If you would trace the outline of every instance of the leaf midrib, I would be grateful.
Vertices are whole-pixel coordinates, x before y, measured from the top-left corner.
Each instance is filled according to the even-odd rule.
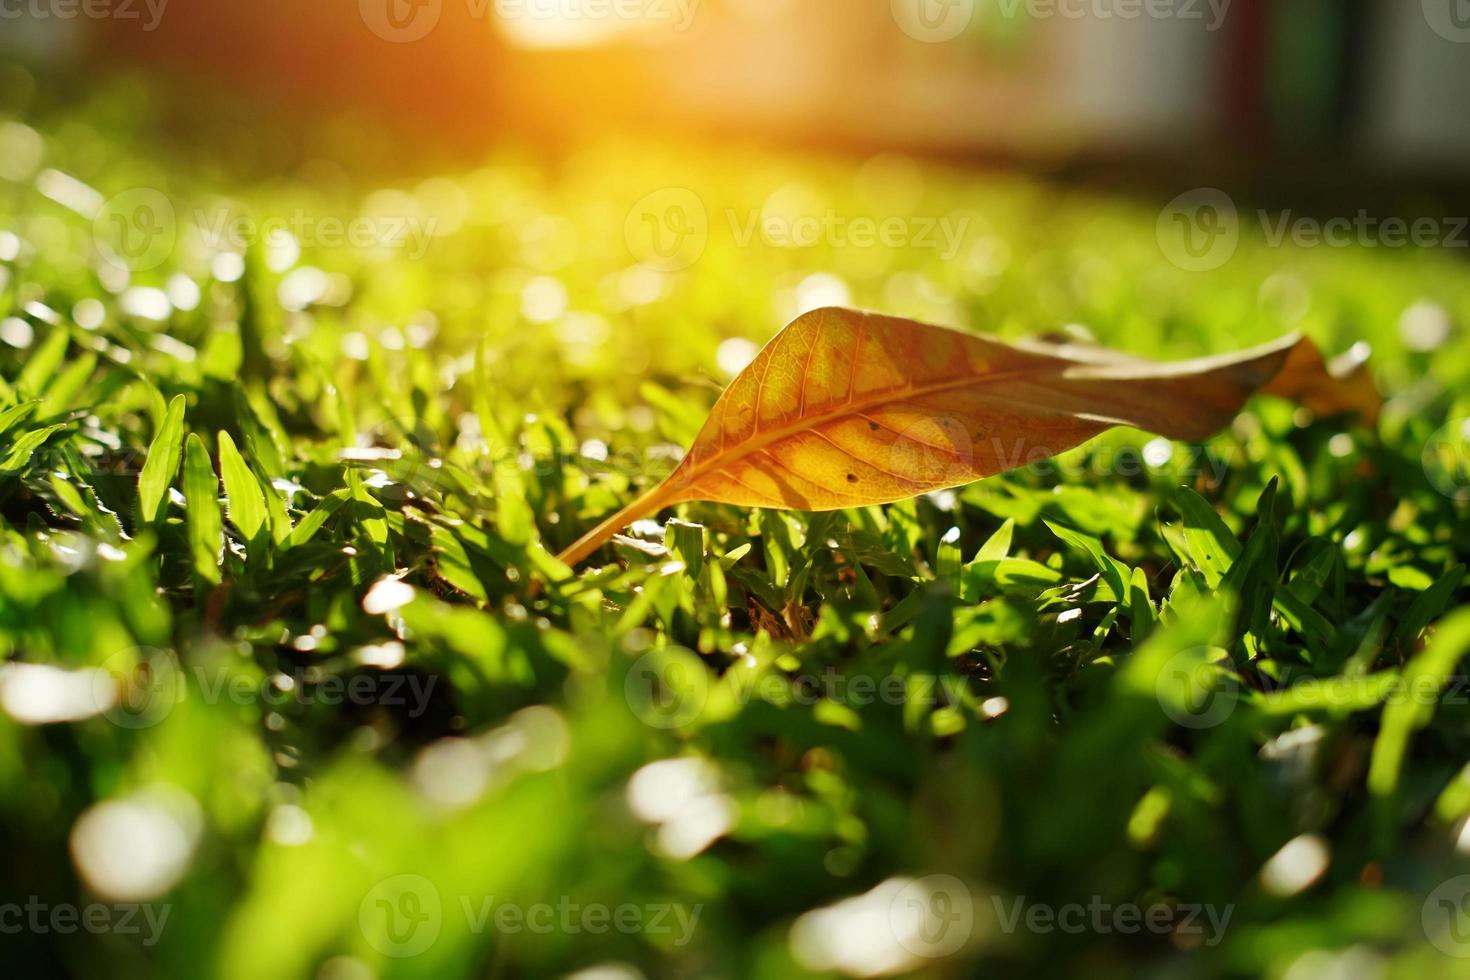
[[[862,401],[849,400],[837,408],[810,419],[798,418],[774,429],[754,432],[751,436],[690,469],[686,476],[671,479],[669,503],[677,501],[678,494],[693,488],[700,480],[732,462],[758,453],[783,440],[804,431],[818,428],[849,415],[858,415],[893,401],[924,396],[973,385],[1014,379],[1036,372],[1036,367],[1021,370],[997,372],[975,376],[965,376],[919,386],[883,390]],[[756,404],[756,417],[759,422],[759,404]]]

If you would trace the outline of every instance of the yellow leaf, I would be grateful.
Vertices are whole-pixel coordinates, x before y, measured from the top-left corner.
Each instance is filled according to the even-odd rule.
[[[834,308],[806,313],[782,330],[721,395],[687,455],[665,481],[598,525],[559,557],[574,566],[631,522],[679,502],[706,501],[746,506],[821,511],[886,503],[970,482],[1066,451],[1113,426],[1128,425],[1183,440],[1202,440],[1228,424],[1252,393],[1261,390],[1296,399],[1317,412],[1355,411],[1374,423],[1379,399],[1360,362],[1336,377],[1311,341],[1296,333],[1249,351],[1165,365],[1094,347],[1032,343],[1017,345],[903,319]]]

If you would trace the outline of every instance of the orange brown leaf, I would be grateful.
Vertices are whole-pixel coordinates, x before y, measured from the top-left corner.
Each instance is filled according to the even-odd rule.
[[[832,308],[808,312],[780,331],[721,396],[688,453],[667,479],[593,529],[559,557],[574,566],[631,522],[679,502],[702,501],[757,507],[822,511],[886,503],[971,482],[1063,452],[1114,426],[1127,425],[1183,440],[1202,440],[1228,424],[1252,394],[1262,390],[1289,397],[1322,414],[1353,410],[1373,424],[1380,402],[1360,363],[1335,373],[1310,340],[1295,334],[1244,352],[1175,363],[1157,363],[1094,347],[1044,344],[1013,344],[904,319]]]

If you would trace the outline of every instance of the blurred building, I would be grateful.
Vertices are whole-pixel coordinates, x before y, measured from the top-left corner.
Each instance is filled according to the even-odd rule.
[[[1080,156],[1141,160],[1222,153],[1248,160],[1296,161],[1462,180],[1470,176],[1470,119],[1457,96],[1470,89],[1470,4],[1463,0],[721,0],[257,0],[247,5],[224,0],[156,1],[162,11],[155,23],[117,19],[5,23],[7,47],[52,62],[81,54],[157,69],[235,90],[273,92],[292,103],[379,108],[395,122],[477,141],[510,131],[552,139],[608,128],[750,135],[806,142],[905,148],[1042,161]]]

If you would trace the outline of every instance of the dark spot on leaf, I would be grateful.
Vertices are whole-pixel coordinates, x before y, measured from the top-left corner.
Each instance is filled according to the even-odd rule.
[[[847,481],[850,483],[858,483],[858,477],[852,473],[848,473],[846,476]]]
[[[875,431],[879,430],[880,426],[878,423],[869,421],[870,430]]]

